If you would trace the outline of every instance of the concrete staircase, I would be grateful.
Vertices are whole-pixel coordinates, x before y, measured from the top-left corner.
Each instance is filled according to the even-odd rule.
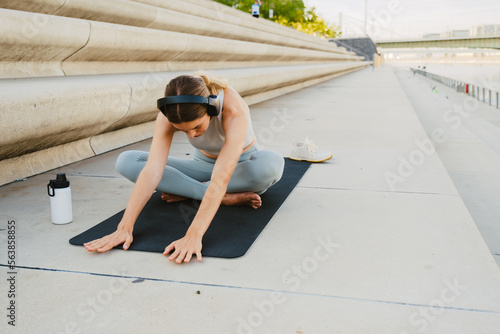
[[[228,78],[232,86],[251,104],[284,94],[370,65],[353,53],[327,42],[262,19],[256,19],[245,13],[207,0],[178,1],[142,0],[138,1],[118,0],[38,0],[32,1],[0,0],[0,46],[0,106],[2,135],[0,141],[0,185],[87,158],[150,137],[152,133],[152,123],[157,113],[155,101],[161,96],[168,81],[179,74],[205,70],[216,75]]]

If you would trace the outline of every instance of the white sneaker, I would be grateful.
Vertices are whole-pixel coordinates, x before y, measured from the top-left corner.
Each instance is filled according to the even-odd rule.
[[[298,161],[319,162],[325,161],[331,159],[333,155],[331,152],[323,151],[319,151],[317,146],[315,146],[313,142],[306,137],[304,141],[300,142],[293,139],[293,145],[292,150],[289,155],[289,159]]]

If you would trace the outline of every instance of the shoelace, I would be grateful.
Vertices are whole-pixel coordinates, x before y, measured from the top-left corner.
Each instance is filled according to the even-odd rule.
[[[313,152],[311,153],[318,151],[318,147],[315,145],[313,141],[307,141],[305,144],[308,151]]]

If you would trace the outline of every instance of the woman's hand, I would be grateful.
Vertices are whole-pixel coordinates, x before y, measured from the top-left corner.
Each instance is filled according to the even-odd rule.
[[[84,244],[85,248],[89,251],[106,252],[114,247],[123,243],[123,249],[126,250],[128,249],[133,240],[132,233],[124,229],[118,229],[117,231],[102,238],[94,240],[90,242]]]
[[[201,253],[202,246],[201,237],[186,234],[183,238],[173,242],[165,248],[163,255],[168,255],[171,251],[175,249],[171,256],[170,254],[169,260],[171,261],[175,260],[175,262],[179,264],[184,261],[185,263],[189,262],[195,253],[199,262],[203,259]]]

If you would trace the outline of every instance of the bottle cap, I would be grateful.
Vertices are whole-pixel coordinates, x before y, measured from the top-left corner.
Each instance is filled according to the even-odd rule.
[[[57,173],[56,179],[54,180],[50,180],[49,184],[48,185],[52,188],[56,189],[61,188],[68,188],[69,186],[69,181],[66,177],[66,174],[62,173]]]

